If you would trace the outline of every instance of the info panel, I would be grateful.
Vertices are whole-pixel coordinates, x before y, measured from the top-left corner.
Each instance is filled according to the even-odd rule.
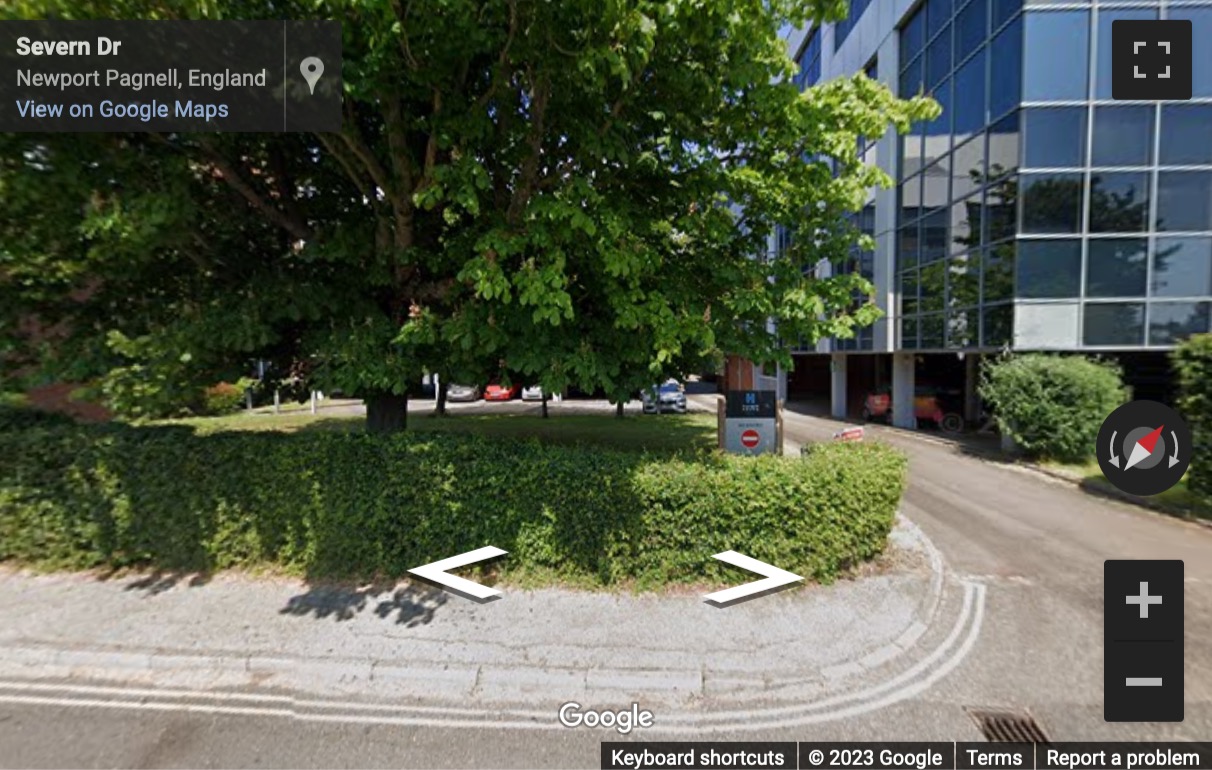
[[[342,47],[340,22],[331,21],[8,21],[0,23],[0,132],[221,131],[281,132],[288,131],[338,131],[341,125]]]

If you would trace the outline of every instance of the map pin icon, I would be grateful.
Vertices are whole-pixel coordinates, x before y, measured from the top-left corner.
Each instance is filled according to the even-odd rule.
[[[324,70],[323,62],[317,57],[312,56],[302,59],[300,66],[300,71],[309,86],[310,93],[314,95],[314,88],[316,83],[322,75]]]

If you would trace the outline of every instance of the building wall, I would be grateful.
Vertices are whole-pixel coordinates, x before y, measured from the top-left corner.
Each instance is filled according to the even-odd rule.
[[[874,281],[886,318],[860,340],[823,343],[815,352],[858,350],[994,350],[1002,348],[1093,351],[1166,349],[1182,336],[1208,330],[1212,319],[1212,60],[1197,42],[1212,39],[1212,0],[1161,0],[851,0],[860,15],[844,24],[791,33],[788,42],[794,56],[802,51],[801,86],[867,69],[903,96],[925,91],[945,109],[938,121],[916,125],[907,137],[886,136],[873,144],[870,156],[898,181],[894,191],[874,191],[860,220],[875,237],[876,249],[839,268],[864,270]],[[1110,33],[1113,20],[1180,17],[1192,20],[1197,51],[1193,101],[1118,103],[1110,99]]]

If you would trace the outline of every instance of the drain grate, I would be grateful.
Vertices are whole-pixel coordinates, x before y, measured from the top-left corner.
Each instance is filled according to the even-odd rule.
[[[1027,711],[1023,710],[978,708],[970,708],[966,711],[972,718],[983,735],[991,742],[1042,743],[1050,743],[1043,729]]]

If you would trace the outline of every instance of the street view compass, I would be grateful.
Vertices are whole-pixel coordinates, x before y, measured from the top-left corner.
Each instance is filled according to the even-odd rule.
[[[1161,403],[1147,400],[1137,400],[1120,406],[1107,417],[1100,429],[1097,441],[1097,457],[1104,476],[1120,490],[1136,495],[1145,496],[1160,494],[1178,483],[1188,468],[1191,449],[1191,434],[1185,422],[1176,411]]]

